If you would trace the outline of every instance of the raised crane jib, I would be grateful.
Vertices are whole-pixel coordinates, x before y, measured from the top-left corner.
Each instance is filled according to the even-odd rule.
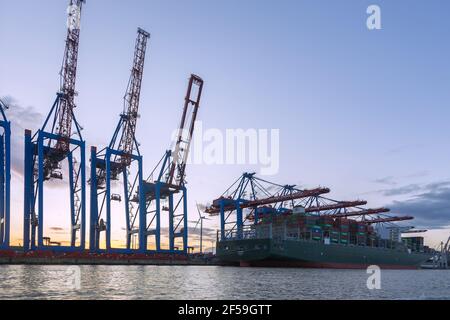
[[[203,81],[199,76],[192,74],[190,78],[184,104],[183,112],[179,128],[175,147],[172,153],[172,161],[170,165],[169,173],[167,176],[166,183],[170,185],[182,186],[185,182],[185,170],[188,156],[193,134],[203,88]]]
[[[135,142],[136,122],[137,124],[140,95],[143,75],[147,41],[151,37],[149,33],[142,29],[138,28],[138,34],[135,47],[134,57],[132,70],[126,93],[124,97],[124,112],[121,116],[122,131],[118,150],[123,152],[121,159],[121,163],[126,166],[129,166],[131,162],[131,156],[134,150]]]
[[[62,153],[66,153],[68,150],[70,145],[69,140],[71,136],[73,117],[73,111],[75,107],[74,98],[76,94],[75,88],[77,68],[78,53],[80,32],[80,22],[82,6],[85,0],[70,0],[70,4],[68,8],[68,27],[65,51],[62,67],[60,74],[61,80],[60,90],[61,98],[57,116],[58,118],[58,124],[57,129],[60,139],[55,148]]]

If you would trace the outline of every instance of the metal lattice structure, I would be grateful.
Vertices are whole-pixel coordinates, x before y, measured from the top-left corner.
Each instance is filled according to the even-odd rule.
[[[174,150],[168,150],[144,183],[146,204],[146,214],[141,217],[140,225],[146,227],[140,229],[140,250],[144,251],[148,250],[148,236],[154,236],[154,247],[157,252],[187,252],[188,244],[187,196],[187,191],[185,178],[187,161],[201,99],[203,87],[203,80],[199,77],[195,75],[191,75],[189,82],[176,142]],[[168,213],[169,227],[169,250],[163,250],[161,247],[161,218],[164,211]],[[183,249],[176,248],[176,239],[181,237]]]
[[[74,99],[76,95],[75,87],[80,33],[80,25],[81,11],[85,0],[70,0],[69,5],[69,20],[65,50],[61,73],[61,86],[54,103],[41,129],[32,136],[31,130],[25,130],[25,157],[24,178],[25,182],[24,195],[24,250],[42,249],[63,250],[84,250],[85,244],[85,210],[86,186],[85,167],[85,143],[81,134],[81,127],[77,121],[74,113],[75,105]],[[55,247],[48,245],[44,233],[44,183],[53,180],[64,180],[64,174],[68,176],[69,192],[70,231],[71,237],[69,246],[61,246]],[[67,160],[67,171],[63,173],[62,163]],[[75,132],[71,131],[75,126]]]
[[[79,22],[82,6],[85,1],[83,0],[70,0],[69,15],[68,19],[69,26],[67,34],[65,52],[60,77],[61,75],[61,84],[60,93],[62,94],[56,116],[58,120],[57,132],[59,137],[56,147],[57,150],[62,153],[68,153],[70,146],[70,139],[72,134],[73,111],[76,106],[74,101],[76,94],[75,88],[78,60],[78,53],[80,33]]]
[[[128,166],[130,164],[131,160],[129,156],[133,154],[134,150],[137,146],[135,137],[136,125],[138,117],[138,113],[140,97],[146,52],[147,42],[150,37],[149,33],[142,29],[138,28],[138,34],[135,47],[133,65],[127,91],[124,98],[124,113],[122,116],[123,121],[118,126],[122,132],[118,150],[122,151],[124,155],[121,155],[122,163]],[[115,147],[117,135],[114,136],[109,147]]]
[[[145,203],[141,185],[143,180],[142,169],[142,158],[135,135],[138,116],[140,96],[144,67],[147,43],[150,37],[149,33],[139,28],[135,47],[133,65],[130,78],[124,100],[124,110],[108,147],[98,152],[94,146],[91,151],[91,212],[90,235],[90,251],[100,251],[101,233],[105,231],[105,247],[107,251],[112,249],[111,241],[112,201],[124,202],[126,241],[126,251],[132,250],[132,235],[138,235],[139,225],[139,216],[144,214]],[[119,184],[122,184],[124,199],[118,194],[112,194],[112,181],[119,181],[119,176],[123,176]]]
[[[371,224],[387,223],[410,220],[414,218],[408,216],[402,217],[385,216],[390,210],[386,208],[368,209],[360,207],[368,203],[361,200],[353,201],[338,201],[327,198],[322,195],[330,192],[329,188],[318,188],[310,190],[302,190],[293,185],[281,185],[256,177],[255,173],[245,173],[237,180],[217,199],[213,203],[205,212],[211,215],[220,217],[220,240],[231,238],[241,238],[245,227],[258,224],[261,215],[266,213],[274,215],[289,214],[295,207],[301,207],[305,213],[341,219],[349,217]]]
[[[311,190],[297,190],[292,186],[284,186],[256,177],[256,173],[245,173],[237,180],[223,193],[221,197],[213,201],[213,204],[204,211],[212,216],[220,216],[220,239],[222,240],[236,236],[240,238],[242,237],[244,226],[250,224],[257,224],[259,220],[258,208],[268,205],[272,205],[269,210],[275,210],[276,204],[289,203],[293,204],[296,199],[311,198],[330,192],[329,188],[318,188]]]
[[[1,112],[0,125],[1,130],[0,137],[0,248],[4,249],[10,247],[10,191],[11,169],[10,154],[11,126],[6,116],[5,111],[7,109],[7,105],[0,100],[0,114]]]

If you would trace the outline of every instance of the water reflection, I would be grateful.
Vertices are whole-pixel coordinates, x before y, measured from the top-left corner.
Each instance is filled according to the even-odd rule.
[[[244,268],[181,266],[0,266],[0,299],[195,299],[199,300],[208,299],[450,299],[450,272],[430,270],[408,271],[382,270],[382,290],[368,290],[366,286],[367,276],[365,270],[331,270],[297,269]],[[79,291],[74,287],[79,279]]]

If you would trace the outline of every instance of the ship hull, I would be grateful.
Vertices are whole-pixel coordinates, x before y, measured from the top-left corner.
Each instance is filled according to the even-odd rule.
[[[269,239],[250,239],[248,240],[241,240],[223,241],[219,242],[217,249],[217,256],[222,262],[245,267],[286,267],[311,268],[356,269],[364,269],[370,266],[375,265],[383,269],[419,269],[422,263],[429,259],[430,255],[419,253],[413,253],[392,249],[373,247],[332,244],[327,245],[321,242],[292,240],[276,241]]]

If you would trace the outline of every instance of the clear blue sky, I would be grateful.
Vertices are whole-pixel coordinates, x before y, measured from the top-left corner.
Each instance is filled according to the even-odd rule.
[[[269,179],[282,183],[294,183],[307,187],[320,185],[330,187],[334,198],[345,199],[365,198],[374,207],[392,204],[402,214],[414,213],[423,226],[450,225],[450,157],[448,121],[450,117],[450,55],[448,14],[450,3],[444,0],[402,1],[363,0],[341,1],[264,1],[248,0],[124,1],[88,0],[83,12],[79,59],[77,117],[85,129],[84,135],[89,144],[103,146],[109,141],[122,107],[122,99],[128,79],[137,26],[152,33],[145,71],[137,136],[142,145],[146,170],[150,171],[170,142],[170,133],[178,125],[187,79],[190,73],[200,74],[206,82],[200,116],[205,128],[279,128],[281,136],[281,168],[279,174]],[[32,106],[35,112],[46,116],[59,85],[59,72],[64,47],[67,0],[13,1],[0,0],[0,96],[12,96],[21,107]],[[206,203],[219,195],[247,168],[243,166],[216,166],[194,165],[188,168],[191,208],[195,201]],[[369,31],[366,27],[366,8],[371,4],[379,4],[382,14],[382,31]],[[14,191],[15,211],[21,224],[22,182],[16,178]],[[37,119],[28,124],[35,130],[40,124]],[[191,209],[192,221],[197,214]],[[20,141],[22,131],[15,133]]]

